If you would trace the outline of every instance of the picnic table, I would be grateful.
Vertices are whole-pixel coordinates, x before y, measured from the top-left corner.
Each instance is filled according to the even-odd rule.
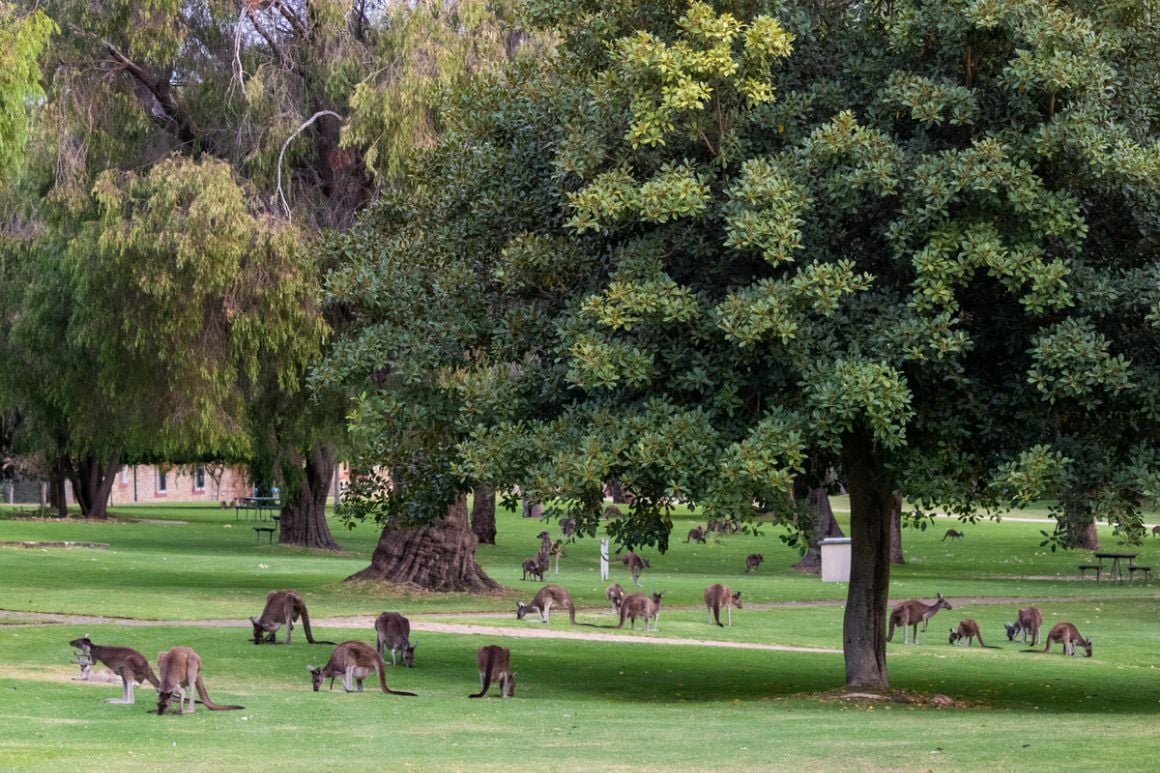
[[[1134,560],[1138,554],[1134,553],[1106,552],[1096,552],[1092,555],[1098,560],[1100,569],[1097,575],[1097,580],[1103,572],[1103,565],[1105,558],[1111,562],[1107,575],[1110,580],[1116,579],[1122,582],[1124,575],[1123,568],[1121,565],[1121,560],[1126,560],[1128,569],[1132,567]]]
[[[240,520],[243,513],[248,521],[252,513],[255,520],[266,520],[279,509],[278,497],[239,497],[235,503],[235,521]]]

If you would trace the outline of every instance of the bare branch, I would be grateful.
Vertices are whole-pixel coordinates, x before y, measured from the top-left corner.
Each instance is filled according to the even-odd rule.
[[[285,140],[279,153],[277,165],[277,180],[276,191],[287,215],[287,220],[291,219],[291,210],[283,192],[282,183],[282,163],[285,151],[292,140],[322,116],[329,115],[337,118],[340,122],[345,120],[341,115],[329,110],[323,110],[317,112],[301,125]]]

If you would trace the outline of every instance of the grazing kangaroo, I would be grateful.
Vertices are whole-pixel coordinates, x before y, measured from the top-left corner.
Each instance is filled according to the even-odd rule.
[[[712,584],[705,589],[704,596],[708,617],[707,622],[714,622],[721,627],[725,627],[720,621],[720,609],[725,608],[727,612],[728,625],[731,626],[731,610],[735,607],[741,610],[741,591],[733,592],[726,586],[721,584]]]
[[[961,539],[965,536],[962,532],[952,528],[947,529],[941,541],[946,541],[948,538],[953,540],[956,539]]]
[[[750,554],[746,559],[746,572],[748,573],[752,571],[756,572],[759,567],[764,561],[763,554]]]
[[[320,669],[310,665],[306,667],[312,678],[313,691],[319,691],[323,678],[330,677],[332,690],[334,677],[343,677],[343,685],[346,692],[355,691],[352,686],[352,680],[357,682],[357,691],[361,692],[363,688],[363,679],[373,671],[377,671],[382,693],[415,697],[415,693],[391,690],[387,685],[385,674],[385,662],[376,649],[364,642],[351,640],[342,643],[336,646],[327,664]]]
[[[613,583],[606,588],[606,596],[613,606],[614,610],[619,610],[625,595],[623,588],[619,583]]]
[[[517,674],[510,672],[510,650],[496,645],[488,645],[478,649],[476,655],[481,683],[481,689],[479,693],[469,695],[470,698],[478,698],[486,696],[492,682],[496,681],[500,686],[502,698],[514,697],[515,691],[515,682]]]
[[[291,643],[293,624],[300,616],[307,641],[312,644],[335,644],[328,641],[316,641],[313,637],[307,608],[301,597],[293,590],[272,591],[267,594],[265,606],[259,618],[250,618],[253,628],[253,640],[255,644],[268,643],[276,643],[276,632],[282,625],[286,625],[286,645]]]
[[[913,643],[918,643],[918,626],[921,621],[925,633],[929,619],[941,609],[952,609],[951,605],[938,593],[935,604],[928,605],[919,600],[909,600],[896,605],[890,615],[887,641],[891,641],[896,626],[902,626],[904,633],[904,643],[907,643],[907,633],[906,628],[909,626],[913,628]]]
[[[707,544],[707,542],[704,529],[699,526],[694,526],[688,533],[685,543],[694,542],[703,544]]]
[[[639,578],[642,571],[650,567],[649,561],[636,554],[630,549],[623,555],[619,559],[628,569],[636,586],[640,586]]]
[[[101,662],[113,672],[121,677],[123,686],[123,694],[121,699],[106,699],[106,703],[125,704],[134,704],[134,683],[144,684],[147,682],[158,688],[160,684],[146,657],[132,648],[117,646],[107,646],[92,644],[90,637],[86,635],[81,638],[70,641],[69,645],[81,651],[82,655],[90,660],[95,659]]]
[[[234,705],[218,705],[209,698],[201,673],[201,660],[195,651],[188,647],[178,646],[158,654],[160,681],[158,688],[157,715],[162,715],[167,709],[175,692],[178,696],[178,711],[183,714],[192,714],[195,710],[194,689],[202,704],[208,709],[214,711],[241,710],[245,707]],[[185,698],[188,698],[189,708],[185,709]]]
[[[410,627],[409,620],[401,614],[394,612],[383,612],[376,619],[374,625],[376,633],[376,649],[380,656],[384,658],[388,648],[392,656],[392,666],[396,666],[396,653],[401,652],[402,665],[406,667],[413,667],[414,652],[417,646],[417,642],[411,643],[409,639]]]
[[[618,628],[622,628],[626,618],[631,619],[630,628],[635,630],[635,622],[638,617],[642,619],[644,632],[649,630],[648,624],[649,618],[653,619],[653,631],[659,631],[659,615],[662,597],[662,593],[653,593],[651,599],[643,593],[637,592],[626,596],[622,601],[620,609],[620,618]]]
[[[517,619],[523,619],[525,615],[534,610],[539,613],[542,623],[549,624],[550,610],[553,606],[565,607],[568,609],[570,622],[575,625],[575,608],[571,597],[567,591],[558,585],[546,585],[538,591],[532,601],[528,605],[517,601]]]
[[[1013,641],[1021,632],[1023,637],[1023,643],[1027,644],[1027,635],[1030,631],[1032,637],[1031,646],[1036,646],[1038,639],[1039,631],[1042,625],[1043,619],[1042,613],[1038,608],[1029,607],[1018,610],[1016,623],[1012,624],[1005,624],[1008,640]]]
[[[527,559],[522,562],[522,567],[523,575],[520,581],[526,581],[530,577],[535,580],[542,582],[544,578],[544,573],[545,567],[541,565],[539,560],[540,556],[538,554],[536,558]]]
[[[956,641],[966,638],[968,641],[968,646],[972,646],[974,638],[978,638],[981,647],[986,648],[978,623],[974,619],[968,618],[962,620],[957,629],[950,629],[949,639],[949,643],[953,645]]]
[[[1087,657],[1092,657],[1092,639],[1084,639],[1074,624],[1067,622],[1061,622],[1054,625],[1046,637],[1046,645],[1042,652],[1047,653],[1055,641],[1062,644],[1063,654],[1072,656],[1076,655],[1076,643],[1084,648]]]

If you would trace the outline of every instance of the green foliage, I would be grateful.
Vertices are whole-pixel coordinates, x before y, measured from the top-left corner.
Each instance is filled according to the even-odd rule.
[[[1156,102],[1145,95],[1160,79],[1157,37],[1144,15],[1115,2],[1076,6],[995,0],[991,2],[909,2],[851,7],[785,2],[769,17],[742,3],[527,4],[528,19],[548,27],[562,44],[537,72],[506,73],[459,96],[445,143],[415,163],[411,196],[386,219],[367,218],[331,285],[331,303],[354,305],[358,321],[327,368],[344,383],[369,392],[389,422],[365,425],[407,439],[437,428],[439,458],[457,487],[481,480],[561,503],[558,509],[592,528],[604,480],[615,477],[636,495],[634,511],[615,532],[622,543],[667,545],[668,506],[677,500],[743,519],[757,510],[791,514],[785,498],[793,475],[849,474],[847,448],[868,449],[882,494],[901,489],[922,513],[938,507],[966,515],[1051,492],[1061,498],[1060,518],[1109,519],[1129,541],[1140,535],[1138,498],[1154,488],[1146,471],[1158,429],[1155,274],[1160,176]]]
[[[40,84],[40,70],[38,62],[56,26],[41,10],[35,10],[25,15],[18,15],[15,6],[5,2],[0,4],[0,183],[5,182],[19,165],[28,136],[28,115],[35,102],[45,96]]]

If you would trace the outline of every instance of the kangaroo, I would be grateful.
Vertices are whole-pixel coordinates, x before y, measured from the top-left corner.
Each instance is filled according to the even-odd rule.
[[[391,690],[387,685],[385,674],[385,661],[377,650],[364,642],[351,640],[342,643],[336,646],[327,664],[320,669],[310,665],[306,667],[312,678],[313,691],[319,691],[323,678],[330,677],[332,689],[334,677],[343,677],[343,685],[346,692],[356,691],[352,688],[352,680],[357,681],[357,691],[361,692],[363,679],[373,671],[378,671],[380,686],[382,693],[415,697],[415,693]]]
[[[401,652],[402,665],[406,667],[413,667],[413,660],[417,642],[413,643],[409,641],[410,625],[409,620],[401,614],[394,612],[383,612],[376,618],[374,626],[376,633],[376,650],[385,660],[385,654],[388,648],[392,656],[392,666],[396,666],[396,653]]]
[[[704,596],[708,617],[707,622],[714,622],[721,627],[725,627],[720,621],[720,610],[726,608],[728,624],[731,627],[731,611],[734,607],[741,609],[741,591],[733,592],[726,586],[718,583],[709,586],[705,589]]]
[[[1012,641],[1022,632],[1024,645],[1027,643],[1027,635],[1030,631],[1032,637],[1031,646],[1035,646],[1038,641],[1039,631],[1043,621],[1042,613],[1038,608],[1029,607],[1018,610],[1016,623],[1012,624],[1005,624],[1008,640]]]
[[[527,559],[522,562],[522,567],[523,575],[520,581],[526,581],[529,576],[533,579],[542,582],[545,567],[540,564],[539,555],[535,558]]]
[[[293,590],[272,591],[267,594],[265,606],[259,618],[250,618],[253,628],[253,640],[255,644],[268,643],[276,643],[276,632],[284,623],[287,629],[285,643],[290,645],[294,622],[301,618],[307,641],[312,644],[335,644],[328,641],[316,641],[313,637],[307,608],[301,597]]]
[[[179,646],[159,653],[158,660],[160,675],[160,682],[158,689],[157,714],[162,715],[167,709],[175,692],[178,696],[178,705],[179,713],[192,714],[195,710],[194,688],[201,702],[208,709],[216,711],[233,710],[241,710],[245,707],[234,705],[218,705],[209,698],[201,673],[201,660],[195,651],[187,647]],[[185,709],[185,698],[189,700],[189,709]]]
[[[639,578],[642,571],[650,567],[649,561],[636,554],[630,549],[623,555],[619,559],[628,569],[636,586],[640,586]]]
[[[606,588],[606,596],[613,606],[614,610],[619,610],[625,595],[623,588],[619,583],[613,583]]]
[[[702,544],[707,544],[707,542],[704,529],[698,525],[689,530],[685,542],[689,543],[690,541]]]
[[[964,638],[968,639],[968,646],[972,646],[974,638],[978,637],[981,647],[986,647],[978,624],[974,619],[968,618],[962,620],[957,629],[950,629],[949,639],[949,643],[953,645],[957,641]]]
[[[890,615],[887,641],[891,641],[896,626],[902,626],[904,633],[904,643],[907,643],[907,626],[913,627],[913,641],[918,644],[918,626],[921,621],[925,633],[929,619],[941,609],[951,610],[953,608],[940,594],[936,594],[938,598],[934,604],[928,605],[919,600],[909,600],[896,605]]]
[[[132,648],[117,646],[106,646],[93,644],[87,635],[69,642],[70,646],[80,650],[82,655],[90,661],[94,659],[101,662],[113,672],[121,677],[123,686],[123,694],[121,699],[106,699],[106,703],[123,704],[135,704],[134,689],[135,683],[143,684],[147,682],[158,688],[160,684],[146,657]],[[83,670],[86,677],[87,671]]]
[[[549,624],[550,610],[554,605],[568,608],[570,622],[575,625],[575,608],[571,597],[567,591],[558,585],[546,585],[538,591],[532,601],[528,605],[517,601],[517,619],[523,619],[525,615],[534,610],[539,613],[542,623]]]
[[[1154,538],[1160,536],[1160,525],[1154,525],[1152,528],[1152,534]]]
[[[638,592],[626,596],[621,603],[620,612],[620,621],[617,628],[622,628],[626,618],[631,619],[630,628],[635,631],[635,622],[638,617],[642,619],[644,632],[649,630],[648,624],[649,618],[653,619],[653,631],[659,631],[659,616],[662,597],[662,593],[653,593],[651,599],[643,593]]]
[[[941,541],[946,541],[948,538],[953,540],[956,539],[961,539],[965,536],[962,532],[952,528],[947,529]]]
[[[479,693],[469,695],[470,698],[478,698],[486,696],[492,682],[497,681],[500,686],[502,698],[514,697],[516,674],[510,671],[510,650],[496,645],[488,645],[478,649],[476,655],[481,683],[481,689]]]
[[[1055,641],[1062,644],[1063,654],[1072,656],[1076,655],[1076,643],[1084,648],[1087,657],[1092,657],[1092,639],[1084,639],[1074,624],[1067,622],[1059,622],[1052,627],[1046,638],[1046,645],[1042,652],[1047,653]]]
[[[756,572],[764,560],[763,555],[754,553],[756,554],[750,554],[746,559],[746,572],[748,573],[751,571]]]

